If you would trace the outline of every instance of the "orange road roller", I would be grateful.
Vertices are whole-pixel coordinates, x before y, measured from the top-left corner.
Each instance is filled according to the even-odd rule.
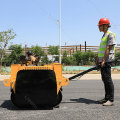
[[[19,64],[12,64],[11,67],[11,75],[10,79],[5,79],[3,82],[4,85],[8,87],[11,87],[11,100],[14,105],[20,108],[25,107],[29,107],[31,106],[35,108],[39,107],[50,106],[48,107],[53,107],[58,106],[62,99],[62,86],[65,86],[69,84],[69,79],[62,76],[62,65],[58,63],[53,63],[52,65],[36,66],[27,66]]]
[[[71,80],[77,77],[81,77],[85,74],[93,70],[99,70],[101,65],[95,66],[87,70],[72,76],[73,77],[68,78],[64,78],[62,75],[62,65],[58,63],[53,63],[52,65],[36,66],[29,66],[18,64],[12,64],[11,67],[11,75],[10,79],[5,79],[3,82],[4,85],[8,87],[11,87],[11,100],[14,105],[20,108],[29,107],[33,107],[34,109],[38,109],[38,107],[43,107],[45,106],[50,107],[54,107],[59,105],[59,104],[62,100],[62,86],[65,86],[69,84],[69,80]]]

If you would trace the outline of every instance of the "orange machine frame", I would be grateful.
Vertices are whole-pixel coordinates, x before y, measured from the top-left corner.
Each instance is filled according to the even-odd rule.
[[[3,84],[8,87],[12,87],[12,88],[15,94],[15,87],[17,72],[21,70],[52,70],[54,71],[56,75],[57,89],[57,95],[59,91],[61,87],[61,86],[65,86],[69,84],[69,80],[68,78],[64,78],[64,76],[62,76],[62,65],[58,63],[54,63],[51,65],[37,66],[21,66],[21,64],[12,64],[11,67],[11,75],[10,79],[5,79],[3,80]]]

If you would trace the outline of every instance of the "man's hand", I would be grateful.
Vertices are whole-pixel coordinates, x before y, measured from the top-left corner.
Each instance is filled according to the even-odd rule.
[[[104,66],[105,62],[106,61],[102,61],[101,66],[102,68]]]

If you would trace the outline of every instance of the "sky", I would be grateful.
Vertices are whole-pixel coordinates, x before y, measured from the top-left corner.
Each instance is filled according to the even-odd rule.
[[[51,45],[59,45],[59,0],[0,0],[0,17],[1,15],[0,24],[0,31],[4,31],[9,29],[13,29],[13,30],[16,34],[16,38],[12,40],[10,44],[20,44],[25,47],[25,44],[29,47],[33,45],[38,45],[42,47],[48,46]],[[101,18],[106,17],[110,20],[111,24],[111,26],[110,30],[115,33],[116,33],[116,43],[120,45],[120,0],[61,0],[61,45],[80,45],[80,44],[84,45],[85,40],[86,41],[88,46],[98,46],[100,42],[100,40],[103,34],[102,32],[99,32],[98,27],[97,25],[100,19]]]

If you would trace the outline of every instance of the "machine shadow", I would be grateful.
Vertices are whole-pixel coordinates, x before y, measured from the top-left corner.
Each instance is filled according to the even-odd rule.
[[[53,107],[43,106],[45,107],[39,107],[35,108],[31,107],[19,108],[13,105],[14,104],[10,101],[12,100],[5,100],[0,106],[1,108],[5,108],[9,110],[14,110],[12,111],[17,110],[53,110]]]
[[[76,103],[74,102],[79,103],[92,104],[101,104],[99,102],[94,100],[83,98],[79,98],[77,99],[70,99],[70,101],[74,101],[71,103]]]

